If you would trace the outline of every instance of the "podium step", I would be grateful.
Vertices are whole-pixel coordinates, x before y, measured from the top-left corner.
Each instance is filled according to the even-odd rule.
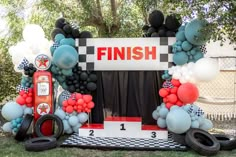
[[[75,133],[75,134],[72,135],[62,143],[61,147],[77,147],[82,148],[103,149],[110,149],[115,150],[113,149],[124,150],[172,150],[176,150],[183,151],[187,150],[186,146],[184,146],[173,141],[173,139],[171,138],[167,140],[155,139],[135,138],[128,138],[108,137],[82,137]]]

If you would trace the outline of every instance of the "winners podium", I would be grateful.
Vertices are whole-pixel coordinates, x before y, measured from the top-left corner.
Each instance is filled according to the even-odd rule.
[[[104,120],[104,124],[86,124],[79,128],[78,133],[71,135],[68,139],[63,142],[61,146],[70,146],[84,148],[108,149],[133,150],[182,150],[180,151],[186,150],[186,146],[184,146],[172,140],[171,136],[167,130],[159,128],[157,125],[142,125],[142,119],[139,117],[108,117]]]

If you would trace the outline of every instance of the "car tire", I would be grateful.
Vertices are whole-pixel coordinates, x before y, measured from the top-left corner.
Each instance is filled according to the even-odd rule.
[[[230,151],[231,150],[236,149],[236,139],[233,139],[226,135],[222,134],[213,134],[214,138],[215,136],[218,141],[219,141],[220,145],[220,149],[222,150],[226,150]]]
[[[24,141],[27,136],[27,132],[33,120],[33,116],[30,114],[26,114],[20,126],[18,131],[15,136],[15,139],[18,141]]]
[[[185,141],[185,139],[186,133],[182,134],[177,134],[172,132],[172,137],[174,141],[182,145],[187,145]]]
[[[58,147],[57,146],[57,143],[56,138],[50,137],[37,137],[39,138],[34,138],[26,141],[25,144],[25,149],[28,151],[35,151],[35,152],[39,151],[48,150],[54,148]]]
[[[216,155],[219,152],[220,148],[220,144],[216,138],[212,135],[205,131],[200,129],[190,129],[186,134],[185,140],[187,145],[201,155],[208,156]]]

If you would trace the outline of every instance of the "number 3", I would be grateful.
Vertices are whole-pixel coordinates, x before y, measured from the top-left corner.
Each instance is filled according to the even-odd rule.
[[[155,138],[156,138],[156,132],[151,132],[152,136],[150,137]]]

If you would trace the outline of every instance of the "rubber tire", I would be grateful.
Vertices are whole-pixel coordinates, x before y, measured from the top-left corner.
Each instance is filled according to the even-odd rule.
[[[228,136],[223,134],[211,134],[219,141],[220,145],[220,149],[222,150],[226,150],[230,151],[234,149],[236,149],[236,139],[232,139]]]
[[[57,146],[57,143],[56,138],[50,137],[37,137],[39,138],[34,138],[26,141],[25,144],[25,150],[30,151],[36,151],[34,152],[39,151],[48,150],[54,148],[58,147]]]
[[[187,145],[185,141],[185,139],[186,133],[182,134],[178,134],[171,132],[172,133],[172,137],[174,141],[182,145]]]
[[[62,135],[64,129],[62,120],[57,116],[52,114],[47,114],[42,116],[36,121],[34,130],[37,136],[39,137],[43,137],[46,136],[42,134],[41,131],[41,125],[47,120],[54,120],[56,123],[58,127],[58,129],[56,133],[53,135],[49,137],[53,137],[57,139]]]
[[[26,114],[22,122],[20,127],[19,128],[18,132],[16,133],[15,140],[20,141],[24,141],[26,139],[28,130],[33,120],[33,116],[30,114]]]
[[[185,140],[187,145],[193,149],[194,150],[201,155],[206,156],[210,156],[215,155],[219,152],[220,148],[220,144],[216,138],[212,135],[205,131],[200,129],[190,129],[186,134]]]

